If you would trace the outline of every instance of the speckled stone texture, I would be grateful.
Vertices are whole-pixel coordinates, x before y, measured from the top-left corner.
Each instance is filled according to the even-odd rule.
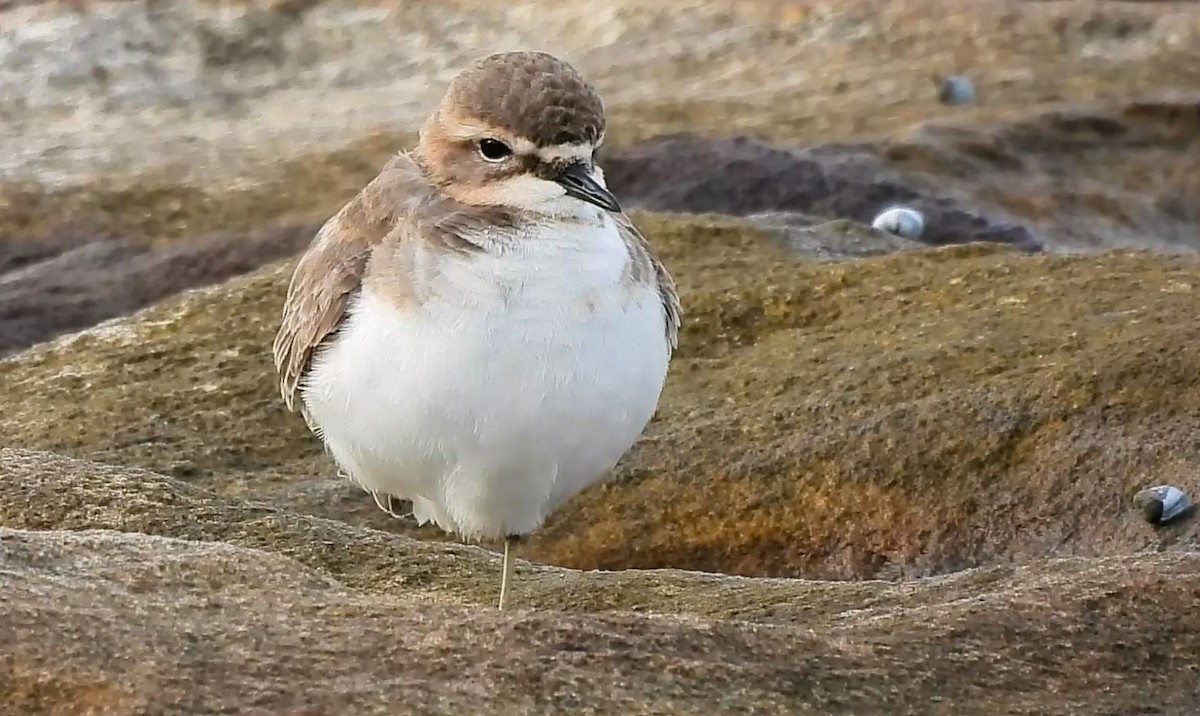
[[[515,597],[525,608],[502,614],[491,608],[498,558],[479,549],[430,544],[224,498],[145,471],[116,468],[29,451],[0,449],[0,665],[0,696],[11,713],[166,714],[450,714],[471,713],[534,714],[579,709],[595,714],[856,713],[1059,714],[1108,711],[1180,713],[1200,695],[1190,674],[1200,645],[1200,556],[1179,554],[1055,560],[1024,568],[993,568],[904,584],[749,580],[681,572],[584,573],[520,564]]]

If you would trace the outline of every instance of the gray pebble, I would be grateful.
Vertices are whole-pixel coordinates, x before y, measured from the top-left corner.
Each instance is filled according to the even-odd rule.
[[[1139,491],[1134,497],[1134,504],[1141,512],[1144,519],[1148,522],[1155,525],[1163,525],[1191,513],[1192,505],[1185,494],[1178,488],[1168,485],[1160,485]]]
[[[924,229],[924,218],[921,212],[913,208],[901,206],[895,206],[887,209],[876,216],[872,223],[872,227],[878,230],[887,232],[900,237],[912,240],[920,239]]]
[[[940,102],[949,105],[960,105],[973,103],[975,98],[975,91],[972,82],[966,77],[962,75],[952,75],[940,78],[938,82],[938,97]]]

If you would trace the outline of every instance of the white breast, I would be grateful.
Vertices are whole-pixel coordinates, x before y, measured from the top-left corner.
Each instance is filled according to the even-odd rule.
[[[436,276],[421,306],[401,308],[366,290],[359,296],[335,341],[316,361],[302,391],[307,410],[339,465],[367,489],[413,500],[417,517],[432,519],[444,529],[470,537],[499,537],[533,531],[560,502],[604,477],[641,432],[654,411],[670,358],[658,288],[623,284],[628,251],[610,221],[603,226],[579,227],[569,231],[547,227],[510,244],[506,250],[439,260]]]

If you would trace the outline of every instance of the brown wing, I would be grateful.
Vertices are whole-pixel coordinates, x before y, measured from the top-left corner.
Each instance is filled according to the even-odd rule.
[[[419,169],[410,157],[400,153],[388,163],[374,180],[322,226],[310,247],[298,262],[289,285],[282,316],[282,322],[273,344],[274,362],[280,377],[280,389],[289,410],[296,410],[301,383],[317,350],[342,322],[349,299],[359,291],[372,249],[387,236],[406,207],[420,198],[423,185]]]
[[[666,333],[671,349],[676,349],[678,345],[678,331],[681,321],[682,311],[675,283],[663,264],[651,253],[650,258],[653,265],[661,298],[664,308],[666,319]]]
[[[665,334],[672,351],[677,347],[679,327],[682,313],[675,283],[663,264],[654,256],[645,237],[625,213],[614,214],[618,225],[630,249],[632,260],[632,278],[636,281],[644,281],[653,280],[659,292],[665,315]]]

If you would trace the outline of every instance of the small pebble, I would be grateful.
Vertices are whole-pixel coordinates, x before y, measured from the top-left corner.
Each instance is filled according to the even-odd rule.
[[[949,105],[960,105],[973,103],[975,97],[975,91],[972,83],[967,77],[960,75],[951,75],[938,79],[938,97],[940,102]]]
[[[920,211],[907,207],[898,206],[889,208],[877,215],[872,223],[872,227],[904,238],[916,240],[921,237],[924,227],[924,218]]]
[[[1192,505],[1185,494],[1178,488],[1168,485],[1160,485],[1145,489],[1137,493],[1134,498],[1134,505],[1138,507],[1146,521],[1155,525],[1163,525],[1190,513]]]

